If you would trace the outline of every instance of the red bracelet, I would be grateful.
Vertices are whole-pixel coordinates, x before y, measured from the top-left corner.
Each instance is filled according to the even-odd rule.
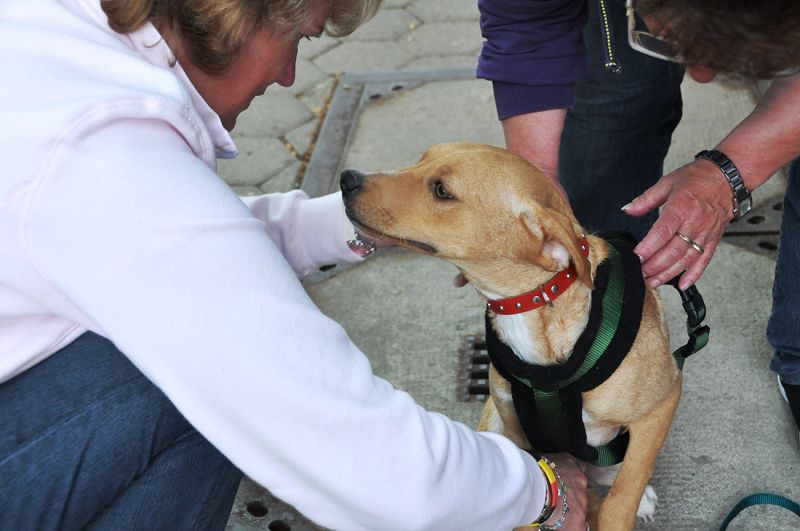
[[[552,516],[558,506],[559,494],[559,479],[557,474],[554,469],[554,463],[545,457],[538,458],[537,463],[544,474],[548,483],[545,502],[541,515],[533,522],[525,527],[538,528]]]

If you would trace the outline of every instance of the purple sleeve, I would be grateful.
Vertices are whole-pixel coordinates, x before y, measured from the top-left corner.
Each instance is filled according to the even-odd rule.
[[[482,34],[485,40],[479,60],[477,77],[492,80],[499,119],[504,119],[514,115],[551,109],[571,107],[574,102],[576,82],[586,71],[586,55],[582,35],[587,16],[587,0],[479,0]]]

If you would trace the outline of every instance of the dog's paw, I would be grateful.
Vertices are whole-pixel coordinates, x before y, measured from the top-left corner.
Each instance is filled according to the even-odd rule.
[[[647,485],[640,502],[637,512],[637,516],[647,522],[650,522],[654,520],[658,497],[653,487],[649,485]]]

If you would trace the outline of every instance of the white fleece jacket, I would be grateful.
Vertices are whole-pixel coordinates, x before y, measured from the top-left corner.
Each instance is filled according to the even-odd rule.
[[[98,0],[3,0],[0,4],[0,276],[0,382],[13,378],[90,330],[111,339],[149,379],[162,389],[188,420],[243,471],[320,524],[338,530],[506,530],[536,518],[543,503],[544,481],[533,460],[500,435],[480,433],[420,407],[407,395],[373,374],[369,363],[339,325],[319,312],[296,278],[328,263],[358,259],[345,245],[347,223],[339,194],[309,200],[302,192],[266,195],[242,202],[215,173],[216,158],[236,155],[232,139],[178,66],[170,67],[171,52],[152,24],[126,36],[110,31]]]

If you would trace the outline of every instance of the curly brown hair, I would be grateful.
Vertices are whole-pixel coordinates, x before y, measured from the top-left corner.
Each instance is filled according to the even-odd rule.
[[[211,74],[223,73],[230,67],[243,45],[253,33],[266,28],[277,35],[294,36],[307,18],[314,4],[314,0],[101,0],[102,7],[108,18],[110,28],[123,34],[134,31],[151,21],[162,33],[176,27],[181,33],[191,60],[200,69]],[[335,37],[347,35],[374,15],[382,0],[331,0],[330,15],[326,23],[326,33]]]
[[[800,0],[638,0],[634,6],[640,15],[651,17],[665,29],[667,39],[671,41],[684,61],[689,64],[703,64],[722,72],[737,73],[755,77],[768,78],[779,72],[800,66]]]

